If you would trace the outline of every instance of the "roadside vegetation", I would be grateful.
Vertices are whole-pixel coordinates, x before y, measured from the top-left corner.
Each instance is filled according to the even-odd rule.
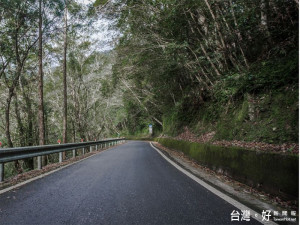
[[[298,63],[299,59],[298,32],[298,19],[299,3],[294,0],[226,0],[222,1],[210,0],[159,0],[147,1],[125,0],[108,1],[98,0],[91,4],[87,5],[78,0],[55,0],[51,1],[35,0],[0,0],[0,139],[2,147],[13,147],[52,144],[59,140],[63,143],[74,142],[121,136],[150,138],[148,128],[149,124],[153,125],[154,136],[177,137],[186,140],[184,133],[189,132],[195,137],[209,143],[253,143],[281,145],[286,152],[298,154],[299,110]],[[98,19],[106,21],[113,34],[111,47],[104,51],[100,36],[97,41]],[[32,160],[23,162],[14,162],[10,171],[22,172],[32,169],[36,163]],[[42,164],[46,165],[50,158],[44,157]]]
[[[108,12],[119,11],[117,25],[123,34],[116,47],[116,62],[113,67],[113,79],[110,84],[112,92],[117,87],[124,87],[123,102],[126,115],[125,130],[128,135],[144,135],[148,133],[148,125],[153,123],[156,134],[176,136],[183,132],[185,126],[197,136],[214,132],[213,140],[235,140],[281,144],[298,142],[298,3],[292,0],[286,1],[267,0],[227,1],[153,1],[149,2],[124,0],[117,4],[109,4]]]
[[[115,127],[116,121],[123,117],[121,111],[122,106],[121,99],[116,91],[113,96],[106,96],[101,86],[107,81],[106,77],[110,76],[115,57],[113,52],[101,49],[103,41],[91,36],[101,29],[95,25],[98,16],[92,3],[88,5],[78,0],[55,0],[51,1],[37,0],[0,0],[0,148],[7,148],[51,144],[86,141],[113,136],[117,136],[118,132]],[[23,160],[5,164],[6,177],[33,169],[36,165],[36,159]],[[42,158],[43,166],[55,161],[55,157],[48,156]]]

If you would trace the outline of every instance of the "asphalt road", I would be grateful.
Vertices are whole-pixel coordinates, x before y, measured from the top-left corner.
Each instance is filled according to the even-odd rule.
[[[147,142],[129,142],[129,143],[110,149],[83,161],[25,185],[14,191],[6,192],[0,196],[0,224],[10,225],[21,224],[39,225],[54,224],[171,224],[214,224],[218,225],[227,224],[261,224],[251,218],[250,222],[231,222],[231,214],[236,208],[212,193],[179,171],[164,159]]]

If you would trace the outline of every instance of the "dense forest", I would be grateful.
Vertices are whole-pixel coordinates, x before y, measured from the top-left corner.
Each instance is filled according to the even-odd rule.
[[[134,135],[147,134],[148,124],[154,124],[154,132],[175,136],[188,129],[197,135],[212,134],[214,140],[232,140],[257,141],[273,143],[298,142],[298,1],[292,0],[236,0],[216,1],[212,0],[196,1],[192,0],[170,1],[134,1],[128,0],[106,5],[106,14],[112,17],[117,15],[116,26],[122,34],[115,48],[116,61],[113,67],[113,78],[110,84],[112,93],[119,85],[124,87],[123,100],[126,117],[126,131]]]
[[[102,43],[90,36],[99,29],[94,26],[97,19],[96,11],[92,4],[86,5],[79,1],[65,1],[57,0],[53,1],[31,0],[0,0],[0,7],[0,126],[0,140],[3,147],[29,146],[33,145],[57,143],[58,139],[64,142],[77,142],[81,140],[92,140],[111,135],[116,132],[113,125],[115,118],[111,112],[119,108],[120,104],[116,92],[114,97],[103,97],[100,88],[102,82],[106,81],[105,77],[111,75],[111,66],[114,60],[114,53],[101,51],[96,48]]]
[[[149,1],[131,0],[97,1],[87,4],[83,1],[69,0],[0,0],[0,139],[2,147],[25,146],[56,143],[59,138],[65,143],[124,135],[141,136],[148,134],[148,125],[153,123],[154,135],[164,135],[175,136],[188,129],[197,135],[212,134],[214,140],[229,140],[260,141],[268,143],[298,142],[298,15],[299,5],[297,0],[226,0],[222,1],[210,0],[153,0]],[[112,48],[103,52],[99,29],[99,20],[104,20],[110,25]]]

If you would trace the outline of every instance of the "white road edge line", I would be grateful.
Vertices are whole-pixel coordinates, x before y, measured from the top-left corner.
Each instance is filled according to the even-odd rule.
[[[78,161],[76,161],[70,164],[68,164],[64,166],[58,168],[49,172],[42,174],[38,176],[17,184],[13,186],[6,188],[2,190],[0,190],[0,195],[7,192],[22,186],[26,184],[36,180],[42,178],[58,171],[75,164],[87,159],[94,156],[102,153],[103,151],[97,153],[82,159]],[[113,148],[118,146],[114,146],[112,147],[104,150],[107,150]]]
[[[278,224],[272,221],[262,221],[262,215],[259,213],[253,210],[241,203],[231,198],[213,187],[209,185],[188,171],[184,169],[174,162],[167,157],[158,149],[150,142],[151,147],[155,149],[162,157],[177,169],[192,179],[205,188],[211,192],[224,200],[240,210],[250,210],[251,216],[252,218],[265,225],[278,225]],[[257,214],[257,217],[253,216]]]

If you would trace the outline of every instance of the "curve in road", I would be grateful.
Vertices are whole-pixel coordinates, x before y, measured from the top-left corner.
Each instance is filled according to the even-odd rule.
[[[132,141],[120,146],[110,149],[57,172],[13,190],[0,195],[0,224],[104,224],[214,224],[218,225],[227,224],[261,224],[252,217],[250,221],[232,222],[230,217],[233,210],[239,210],[232,205],[217,196],[179,171],[164,159],[146,142]]]

